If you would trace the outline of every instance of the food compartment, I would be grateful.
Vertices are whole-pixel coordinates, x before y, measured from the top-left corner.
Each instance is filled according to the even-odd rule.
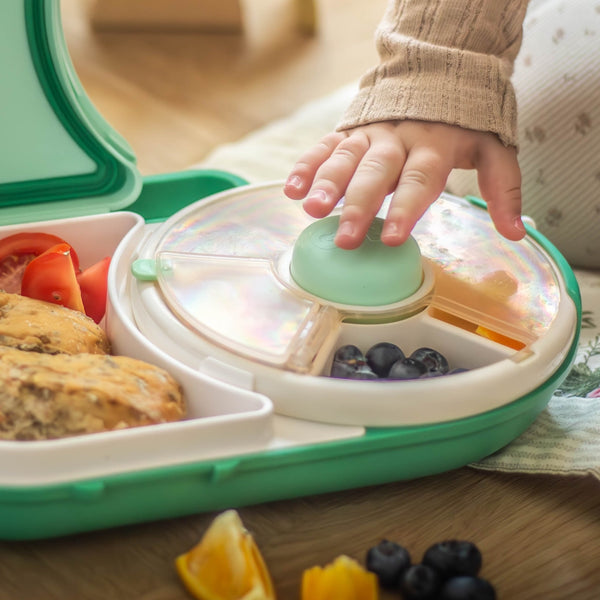
[[[392,323],[368,324],[342,323],[336,341],[320,374],[315,376],[301,376],[289,373],[284,374],[279,381],[287,381],[285,389],[265,373],[257,372],[256,387],[273,399],[276,413],[301,418],[339,424],[372,427],[386,427],[428,425],[456,420],[482,413],[507,403],[507,397],[516,399],[529,384],[534,389],[535,384],[528,374],[531,363],[538,360],[535,355],[529,355],[530,362],[519,357],[515,350],[433,318],[425,310],[414,317]],[[330,376],[334,353],[339,348],[347,344],[354,344],[365,354],[369,348],[380,342],[390,342],[397,345],[407,357],[416,349],[426,347],[438,350],[448,361],[450,369],[467,369],[463,372],[449,373],[442,376],[403,380],[381,379],[355,379]]]
[[[447,359],[450,371],[458,369],[469,371],[491,365],[514,354],[514,350],[503,345],[459,327],[454,326],[431,316],[425,311],[413,317],[393,323],[372,324],[368,325],[348,323],[342,324],[333,354],[331,354],[321,375],[326,376],[330,373],[335,350],[347,344],[354,344],[365,354],[374,345],[383,342],[390,342],[399,347],[407,357],[417,349],[426,347],[438,351]]]
[[[99,215],[93,215],[74,218],[51,220],[0,226],[0,240],[10,235],[23,232],[34,233],[40,232],[53,234],[65,239],[77,252],[82,270],[92,265],[106,256],[112,256],[118,246],[126,235],[133,231],[142,229],[145,221],[137,214],[130,212],[118,212]]]

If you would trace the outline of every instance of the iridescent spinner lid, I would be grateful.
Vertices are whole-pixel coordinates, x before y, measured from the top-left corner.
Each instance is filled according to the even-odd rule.
[[[561,287],[554,260],[530,236],[519,242],[507,241],[496,232],[487,212],[469,201],[444,194],[429,209],[412,232],[419,249],[412,259],[419,261],[420,285],[395,301],[383,304],[359,305],[324,299],[300,286],[290,272],[295,242],[315,221],[304,212],[300,204],[284,197],[281,183],[237,188],[191,205],[161,225],[146,240],[132,269],[136,279],[153,281],[154,295],[138,302],[136,318],[141,324],[147,318],[139,314],[140,310],[160,319],[161,312],[149,304],[162,303],[162,314],[170,314],[185,327],[185,344],[196,337],[200,350],[212,345],[224,352],[269,366],[298,373],[317,373],[322,368],[342,323],[387,323],[406,319],[425,310],[437,319],[520,352],[545,335],[556,317],[561,297]],[[391,285],[406,272],[383,270]]]

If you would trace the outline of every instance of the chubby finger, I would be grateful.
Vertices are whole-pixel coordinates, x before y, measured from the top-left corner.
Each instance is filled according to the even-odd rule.
[[[394,189],[399,179],[406,157],[406,151],[402,145],[388,141],[384,141],[371,145],[356,168],[352,178],[347,187],[338,230],[335,240],[336,245],[345,249],[352,249],[357,247],[361,244],[372,221],[381,207],[386,195]]]
[[[424,147],[413,148],[409,154],[395,191],[392,197],[382,232],[381,239],[386,245],[396,246],[405,242],[416,223],[432,203],[436,201],[444,189],[448,177],[453,167],[451,161],[432,149]]]
[[[319,143],[304,153],[298,160],[293,167],[284,185],[284,193],[291,199],[300,200],[306,196],[313,182],[315,176],[320,166],[329,158],[340,142],[348,136],[345,132],[333,132],[324,137]]]
[[[329,214],[343,196],[354,175],[356,170],[368,149],[370,144],[369,138],[363,132],[358,131],[342,140],[328,158],[319,168],[316,173],[311,187],[303,203],[304,210],[313,217],[320,218]]]
[[[521,172],[518,162],[515,148],[502,146],[496,144],[484,151],[477,165],[479,187],[482,195],[487,204],[488,211],[498,232],[509,240],[517,241],[523,238],[526,233],[521,217]]]

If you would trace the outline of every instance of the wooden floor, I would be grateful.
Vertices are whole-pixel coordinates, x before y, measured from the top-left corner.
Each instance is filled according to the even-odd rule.
[[[373,38],[376,25],[383,12],[385,0],[318,0],[319,30],[316,36],[303,35],[296,26],[293,0],[245,0],[246,28],[244,35],[211,33],[95,33],[90,30],[87,14],[91,0],[63,0],[63,23],[71,56],[79,76],[89,96],[103,115],[132,145],[143,174],[178,170],[200,161],[214,146],[232,141],[276,118],[285,116],[301,105],[356,79],[377,59]]]
[[[246,36],[195,34],[91,34],[85,18],[86,1],[63,0],[64,24],[74,63],[88,94],[108,120],[130,141],[139,159],[140,170],[146,174],[178,170],[202,159],[214,146],[234,139],[359,76],[374,61],[373,29],[383,10],[384,0],[318,0],[322,24],[318,35],[310,39],[295,33],[289,0],[253,0]],[[598,600],[600,587],[600,484],[595,479],[516,475],[478,471],[467,467],[442,475],[348,491],[268,503],[239,510],[245,524],[254,535],[273,576],[279,600],[298,600],[302,570],[313,565],[327,563],[343,552],[362,561],[367,548],[385,537],[404,543],[417,559],[430,543],[454,537],[476,541],[484,552],[483,576],[493,581],[500,600]],[[176,575],[173,560],[199,540],[214,514],[204,514],[51,540],[27,542],[0,542],[0,600],[186,600],[189,596]]]

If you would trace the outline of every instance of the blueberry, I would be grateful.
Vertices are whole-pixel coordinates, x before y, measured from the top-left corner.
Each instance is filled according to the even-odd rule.
[[[398,544],[384,539],[376,546],[369,549],[366,556],[366,569],[376,574],[380,585],[385,588],[390,589],[397,589],[402,573],[411,566],[409,553],[405,548]]]
[[[365,358],[360,349],[356,346],[349,344],[341,347],[335,352],[330,373],[331,377],[339,378],[358,379],[378,379],[368,366]]]
[[[336,378],[350,378],[351,374],[356,371],[356,367],[345,362],[334,360],[331,367],[330,376]]]
[[[400,581],[400,589],[402,596],[405,600],[431,600],[437,598],[441,583],[439,576],[433,568],[423,564],[419,564],[410,566],[403,574]]]
[[[435,544],[428,548],[423,557],[423,563],[435,569],[440,575],[444,579],[460,575],[476,576],[481,568],[482,562],[482,554],[475,544],[469,541],[453,540],[447,540]]]
[[[351,344],[347,344],[337,349],[334,355],[334,361],[338,361],[347,363],[351,365],[359,364],[365,364],[366,360],[361,350],[356,346]]]
[[[404,358],[405,356],[402,350],[395,344],[388,342],[382,342],[374,345],[368,350],[365,356],[366,360],[370,367],[380,378],[386,378],[391,367],[395,362]]]
[[[496,593],[494,587],[486,580],[478,577],[468,576],[457,576],[449,579],[443,584],[439,598],[442,600],[496,600]]]
[[[407,357],[395,362],[390,369],[387,379],[402,380],[417,379],[426,373],[427,369],[425,365],[419,361],[409,357]]]
[[[351,364],[339,361],[333,361],[330,376],[334,378],[339,378],[361,380],[371,380],[378,379],[377,375],[365,364]]]
[[[426,347],[421,347],[414,351],[409,357],[412,358],[425,364],[427,371],[434,372],[438,372],[442,374],[448,373],[449,369],[449,365],[447,360],[439,351]]]

